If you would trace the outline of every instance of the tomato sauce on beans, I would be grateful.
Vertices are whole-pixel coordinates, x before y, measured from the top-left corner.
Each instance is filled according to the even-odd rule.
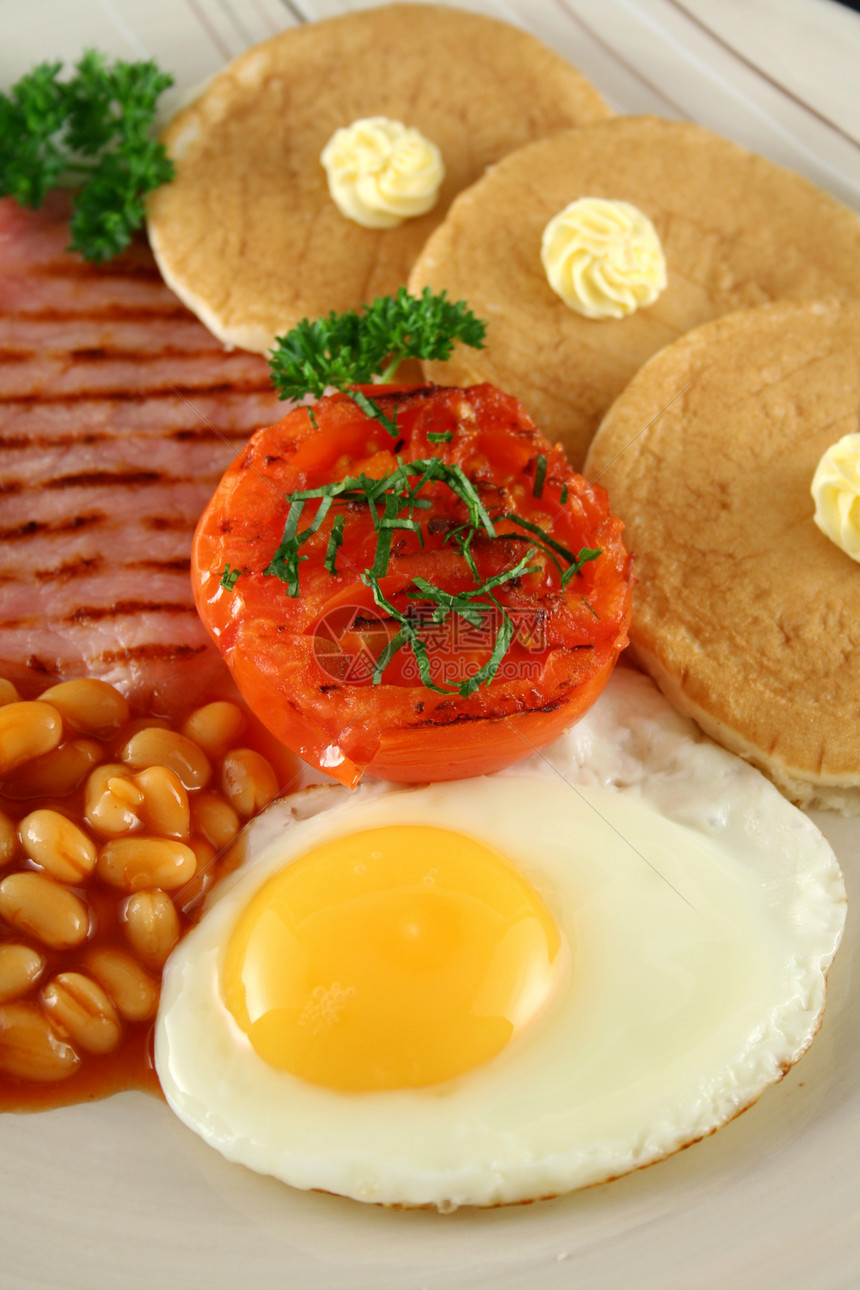
[[[0,679],[0,1110],[30,1110],[93,1099],[130,1087],[158,1093],[151,1042],[163,965],[174,946],[196,918],[203,897],[218,878],[231,843],[245,821],[287,786],[298,766],[238,701],[217,697],[176,721],[130,710],[123,696],[106,682],[85,678],[52,685],[36,699],[23,701],[11,683]]]

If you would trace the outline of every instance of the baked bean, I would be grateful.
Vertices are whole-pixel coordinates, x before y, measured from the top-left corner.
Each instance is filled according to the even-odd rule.
[[[4,866],[12,861],[18,848],[18,839],[16,826],[12,819],[0,809],[0,867]]]
[[[51,751],[60,744],[63,733],[63,723],[59,712],[48,703],[19,701],[0,706],[0,775],[7,775],[33,758]]]
[[[211,778],[212,770],[210,762],[201,748],[185,736],[175,731],[155,728],[147,728],[136,733],[126,742],[120,753],[122,761],[135,768],[164,766],[175,772],[186,789],[204,788]]]
[[[119,751],[132,736],[140,731],[147,729],[162,729],[169,730],[173,728],[171,724],[166,718],[150,717],[145,716],[131,719],[113,739],[109,741],[113,751],[112,755],[117,756]]]
[[[73,1074],[80,1064],[80,1059],[74,1048],[56,1033],[48,1017],[33,1003],[12,1003],[0,1008],[0,1072],[17,1079],[44,1083],[64,1079]]]
[[[195,919],[206,897],[221,874],[220,859],[217,867],[210,862],[214,857],[214,849],[203,839],[194,839],[201,848],[202,860],[198,860],[198,869],[196,875],[181,889],[181,899],[179,892],[176,898],[178,906],[187,917]],[[202,848],[208,848],[209,860],[206,859]]]
[[[48,1015],[79,1049],[96,1054],[104,1054],[116,1050],[122,1038],[122,1026],[116,1007],[100,985],[84,974],[77,972],[63,972],[54,977],[41,992],[42,1005]]]
[[[89,912],[84,902],[70,890],[43,874],[25,871],[10,874],[0,882],[0,917],[21,932],[30,935],[52,949],[69,949],[81,944],[87,937],[89,929]]]
[[[61,1080],[80,1068],[82,1061],[104,1062],[109,1069],[135,1031],[127,1023],[149,1022],[157,1011],[161,970],[183,933],[183,911],[200,904],[216,882],[245,820],[278,794],[276,772],[263,755],[238,746],[249,721],[240,703],[219,700],[201,705],[177,727],[163,717],[131,716],[126,699],[112,686],[90,677],[54,684],[34,701],[23,701],[14,683],[0,681],[0,1076],[29,1081]],[[117,926],[122,929],[125,947],[116,946]],[[223,791],[217,791],[213,768],[217,765]]]
[[[53,796],[64,796],[74,790],[84,779],[91,769],[104,759],[104,748],[98,741],[89,739],[79,739],[65,742],[52,751],[29,762],[11,779],[7,780],[3,791],[12,798],[27,798]]]
[[[40,809],[29,814],[21,821],[19,828],[22,842],[27,855],[52,876],[62,882],[77,884],[84,882],[93,871],[96,861],[96,847],[90,838],[75,824],[59,812],[49,809]]]
[[[159,986],[132,957],[120,951],[104,948],[92,948],[86,957],[85,964],[88,971],[109,995],[121,1016],[126,1020],[133,1022],[146,1020],[153,1016],[157,1008],[159,993]]]
[[[190,831],[190,813],[188,795],[178,775],[166,766],[156,765],[141,770],[134,776],[133,781],[143,794],[142,813],[145,825],[155,833],[176,838],[186,838]]]
[[[119,836],[142,826],[140,812],[144,797],[143,792],[129,777],[128,767],[120,763],[108,763],[96,768],[90,775],[86,782],[84,810],[86,819],[94,830],[104,836]]]
[[[197,865],[195,854],[191,847],[177,840],[143,836],[114,838],[104,844],[98,853],[97,868],[99,877],[110,885],[130,892],[157,887],[170,890],[180,887],[194,875]]]
[[[25,995],[36,984],[44,968],[44,959],[36,950],[29,946],[10,941],[0,942],[0,1004],[6,1003]]]
[[[203,872],[210,866],[216,855],[215,847],[206,839],[202,837],[193,837],[189,843],[195,855],[197,863],[196,872]]]
[[[219,760],[235,742],[245,727],[245,716],[236,704],[226,701],[215,701],[197,709],[187,718],[182,727],[182,733],[201,747],[212,760]]]
[[[84,734],[104,736],[114,732],[129,720],[129,709],[127,701],[113,686],[104,681],[92,678],[81,678],[63,682],[48,689],[38,699],[51,703],[61,714],[67,725],[72,729]]]
[[[241,829],[240,818],[232,806],[216,793],[206,790],[196,796],[193,803],[193,813],[196,829],[218,850],[229,844]]]
[[[13,683],[6,679],[0,677],[0,707],[7,704],[20,701],[20,695]]]
[[[221,765],[221,784],[224,795],[240,816],[249,818],[264,808],[278,794],[278,783],[272,766],[262,755],[251,749],[240,748],[231,750],[224,758]]]
[[[123,929],[131,947],[138,956],[153,967],[161,968],[180,937],[180,925],[178,913],[170,896],[161,889],[138,891],[127,899],[123,909]]]

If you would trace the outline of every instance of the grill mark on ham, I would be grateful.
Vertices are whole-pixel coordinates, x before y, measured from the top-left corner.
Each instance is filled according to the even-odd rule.
[[[143,599],[137,600],[120,601],[113,606],[80,606],[65,617],[63,621],[79,623],[89,621],[98,621],[117,616],[124,616],[143,613],[194,613],[194,607],[186,603],[158,603]]]
[[[130,562],[123,567],[133,569],[138,568],[142,569],[166,571],[171,570],[189,574],[191,565],[190,557],[180,558],[170,560],[148,560],[144,559]]]
[[[59,565],[48,569],[36,569],[33,573],[34,579],[40,582],[66,580],[79,577],[93,572],[104,564],[101,556],[66,561]]]
[[[16,436],[5,436],[0,430],[0,447],[4,450],[16,450],[38,448],[52,448],[111,443],[116,441],[117,436],[107,432],[86,433],[81,435],[67,434],[51,437],[46,435]],[[234,433],[226,435],[214,429],[203,426],[199,429],[165,430],[163,437],[174,441],[199,443],[232,442],[238,445],[245,443],[247,438],[244,434],[239,436]]]
[[[50,568],[36,568],[31,576],[38,581],[57,581],[77,578],[94,573],[105,565],[104,559],[99,556],[88,558],[80,557]],[[142,559],[128,561],[123,565],[123,569],[186,573],[190,572],[190,557],[179,557],[171,559]]]
[[[64,351],[88,351],[94,360],[138,352],[217,354],[223,352],[223,347],[214,337],[207,334],[201,338],[196,320],[190,321],[187,315],[181,315],[157,328],[151,327],[151,318],[137,322],[133,319],[88,317],[78,312],[72,327],[67,316],[59,326],[54,319],[37,317],[20,311],[15,315],[0,316],[0,347],[11,355],[26,351],[30,353],[57,345]]]
[[[23,211],[10,200],[0,201],[0,669],[28,695],[54,677],[94,674],[119,685],[130,697],[170,714],[187,707],[225,678],[223,664],[197,618],[190,589],[190,543],[196,520],[223,471],[254,429],[282,415],[262,357],[223,348],[166,288],[143,240],[108,266],[95,267],[68,253],[67,199],[58,193],[38,212]]]
[[[137,280],[132,276],[118,277],[111,281],[73,280],[52,280],[48,278],[9,276],[4,283],[4,304],[29,317],[50,316],[72,319],[87,317],[130,319],[145,316],[171,318],[188,317],[187,313],[163,285]],[[65,286],[69,299],[60,304],[56,302],[59,284]]]
[[[46,435],[14,436],[4,436],[0,430],[0,445],[4,450],[67,447],[77,444],[90,445],[114,442],[117,437],[109,432],[84,433],[79,435],[71,434],[64,434],[51,437]],[[225,434],[203,425],[200,429],[164,430],[163,437],[174,441],[202,443],[232,441],[245,444],[247,435]]]
[[[142,522],[146,527],[159,532],[163,531],[176,530],[184,531],[187,526],[186,522],[183,517],[155,516],[144,516]]]
[[[272,409],[271,389],[253,395],[243,392],[220,392],[214,397],[198,390],[191,402],[185,398],[178,400],[169,420],[165,418],[165,404],[159,399],[149,399],[145,394],[133,400],[117,400],[105,395],[79,400],[70,408],[66,408],[59,402],[45,403],[34,406],[0,403],[0,427],[30,432],[56,433],[71,430],[84,434],[95,428],[109,428],[116,432],[132,429],[139,433],[158,433],[161,428],[187,428],[209,423],[223,430],[232,429],[244,432],[249,411],[256,407],[255,415],[269,415]]]
[[[124,487],[160,484],[165,482],[165,476],[158,472],[141,470],[125,472],[93,472],[57,477],[43,482],[42,487],[54,489],[76,487]]]
[[[57,620],[67,624],[76,624],[101,621],[111,618],[146,613],[171,614],[190,614],[195,612],[192,605],[180,603],[158,603],[146,600],[131,600],[119,602],[112,606],[80,606]],[[19,618],[4,619],[4,627],[8,630],[32,626],[38,623],[39,619],[31,615]]]
[[[152,642],[134,647],[104,651],[99,655],[94,657],[94,661],[111,664],[144,660],[177,660],[195,657],[205,652],[209,647],[208,642],[197,645],[179,644],[175,645]]]
[[[158,472],[139,470],[127,472],[92,472],[56,477],[42,481],[35,486],[50,489],[56,489],[85,486],[90,487],[102,486],[113,487],[137,486],[164,483],[164,476]]]
[[[37,264],[32,267],[33,277],[64,279],[78,279],[91,276],[92,267],[89,262],[79,259],[73,255],[69,255],[60,263]],[[141,279],[145,279],[163,285],[160,273],[155,265],[134,264],[126,260],[124,270],[125,274]]]
[[[108,518],[102,513],[90,513],[92,514],[71,516],[54,522],[47,521],[39,522],[30,520],[18,525],[7,528],[0,527],[0,541],[14,541],[28,538],[37,534],[49,533],[53,536],[61,536],[99,525]]]
[[[65,351],[65,356],[75,363],[87,362],[92,364],[120,361],[128,363],[147,363],[151,356],[151,352],[132,354],[120,348],[81,347]],[[8,346],[0,349],[0,364],[9,364],[31,362],[46,352],[45,347],[33,348]],[[218,351],[211,347],[187,351],[184,357],[193,358],[208,358]],[[182,351],[174,346],[167,345],[159,347],[157,353],[168,356],[182,356]],[[48,350],[54,355],[58,350]]]
[[[124,321],[127,317],[134,320],[138,318],[142,311],[141,307],[126,309],[120,301],[111,305],[107,305],[100,309],[87,310],[75,309],[66,309],[48,304],[35,308],[31,307],[27,309],[26,318],[33,322],[60,323],[79,322],[83,320],[111,323]],[[145,311],[150,319],[158,317],[164,320],[179,319],[185,321],[188,317],[188,311],[180,303],[168,304],[158,306],[154,305]],[[31,305],[35,303],[35,297],[31,299]]]
[[[144,392],[147,397],[173,401],[179,397],[191,399],[200,394],[210,396],[233,391],[237,389],[250,393],[262,393],[265,389],[265,383],[239,380],[230,384],[221,382],[200,386],[189,384],[182,385],[169,381],[148,386],[145,391],[111,389],[108,397],[121,400],[135,400]],[[92,389],[68,392],[54,392],[49,388],[41,391],[37,389],[17,393],[0,391],[0,395],[5,403],[13,404],[17,403],[24,404],[52,402],[72,403],[92,398]]]

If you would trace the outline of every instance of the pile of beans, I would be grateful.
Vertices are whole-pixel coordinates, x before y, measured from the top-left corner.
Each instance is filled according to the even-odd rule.
[[[27,1105],[24,1088],[62,1086],[70,1092],[59,1101],[94,1095],[124,1083],[147,1083],[138,1070],[100,1086],[93,1068],[110,1066],[130,1044],[145,1062],[146,1039],[158,1005],[160,970],[215,876],[216,861],[243,825],[279,792],[273,766],[258,751],[241,745],[247,719],[238,705],[220,700],[195,709],[179,727],[156,717],[133,716],[124,697],[104,681],[81,679],[59,683],[32,701],[22,701],[11,682],[0,680],[0,1105]]]

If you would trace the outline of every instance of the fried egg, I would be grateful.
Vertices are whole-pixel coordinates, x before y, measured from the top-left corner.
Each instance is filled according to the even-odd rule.
[[[213,893],[200,923],[175,950],[166,968],[155,1043],[156,1066],[167,1100],[181,1119],[227,1157],[300,1188],[325,1190],[369,1202],[450,1209],[531,1200],[603,1181],[658,1160],[715,1129],[750,1104],[802,1054],[818,1028],[825,1000],[826,972],[841,936],[846,901],[839,866],[817,828],[752,768],[709,742],[671,709],[645,678],[621,668],[593,710],[549,751],[502,775],[416,787],[317,787],[269,808],[250,829],[243,863]]]

